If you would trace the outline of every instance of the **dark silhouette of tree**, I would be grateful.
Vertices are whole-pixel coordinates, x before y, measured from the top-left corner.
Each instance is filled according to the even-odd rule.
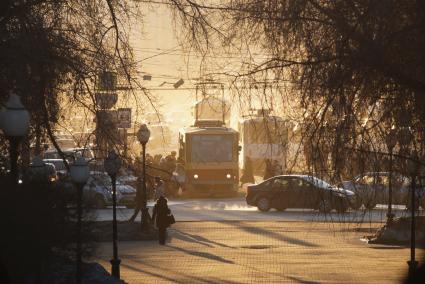
[[[130,15],[138,15],[137,6],[128,1],[96,0],[91,1],[81,0],[72,1],[62,0],[0,0],[0,108],[7,99],[10,92],[18,93],[31,116],[29,136],[25,139],[20,151],[23,164],[29,164],[29,145],[34,142],[39,152],[43,141],[50,140],[61,154],[65,162],[65,157],[55,139],[55,127],[59,121],[70,118],[62,118],[61,109],[66,101],[68,107],[80,106],[95,114],[97,109],[95,94],[99,74],[104,71],[112,71],[118,74],[120,84],[131,90],[135,86],[140,87],[133,75],[135,68],[132,51],[128,43],[128,28]],[[47,266],[52,263],[52,255],[66,258],[74,256],[75,232],[75,210],[69,206],[75,204],[74,195],[66,196],[64,186],[35,182],[26,182],[18,186],[11,184],[4,174],[7,153],[5,137],[0,132],[1,182],[2,186],[1,197],[4,203],[0,211],[0,225],[4,228],[1,237],[0,269],[11,283],[51,283],[55,280],[46,280],[49,273]]]
[[[415,138],[407,145],[400,145],[398,155],[409,156],[409,149],[415,148],[423,154],[425,133],[422,121],[425,117],[425,57],[422,50],[425,43],[425,5],[422,1],[392,0],[385,1],[359,0],[342,1],[302,0],[248,0],[222,1],[218,4],[202,1],[172,0],[178,18],[188,30],[187,36],[193,39],[189,43],[205,54],[216,52],[218,46],[224,52],[246,49],[248,63],[237,73],[214,72],[215,75],[226,75],[231,78],[232,86],[237,87],[237,81],[268,82],[273,88],[286,90],[293,97],[298,99],[301,107],[308,116],[303,118],[304,132],[308,137],[303,138],[306,147],[314,145],[308,159],[323,159],[321,169],[329,163],[333,178],[338,179],[347,175],[350,157],[365,149],[364,144],[369,144],[368,159],[374,159],[376,163],[381,164],[387,151],[383,142],[391,126],[399,129],[409,127]],[[249,55],[258,50],[267,55],[261,60],[250,60]],[[253,90],[249,87],[244,94],[248,96]],[[323,128],[329,129],[324,134]]]
[[[139,12],[136,6],[127,1],[96,0],[92,1],[36,0],[27,1],[2,1],[0,5],[0,105],[7,99],[10,91],[18,93],[31,115],[31,124],[30,133],[22,148],[27,150],[31,142],[35,141],[37,150],[40,151],[43,140],[51,140],[60,152],[59,146],[54,142],[54,127],[61,119],[61,105],[65,100],[72,105],[88,109],[94,113],[98,107],[94,94],[99,74],[104,71],[113,71],[118,73],[119,83],[130,89],[137,84],[134,74],[135,67],[131,48],[128,43],[129,16]]]

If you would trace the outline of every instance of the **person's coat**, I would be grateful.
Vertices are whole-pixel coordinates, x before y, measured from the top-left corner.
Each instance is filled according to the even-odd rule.
[[[153,209],[153,219],[156,227],[159,228],[166,228],[170,225],[169,222],[168,216],[171,212],[167,204],[167,200],[162,196],[161,196],[156,203]]]

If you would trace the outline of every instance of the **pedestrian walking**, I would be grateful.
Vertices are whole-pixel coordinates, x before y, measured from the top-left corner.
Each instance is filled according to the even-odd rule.
[[[129,222],[133,222],[137,216],[140,211],[141,213],[142,206],[144,199],[143,185],[142,184],[143,180],[140,176],[139,178],[138,176],[136,189],[135,206],[134,211],[132,216],[130,217]]]
[[[156,227],[158,228],[158,236],[159,244],[163,245],[165,244],[167,229],[171,224],[175,223],[174,216],[172,215],[167,203],[167,199],[163,196],[161,196],[157,201],[153,209],[153,213],[152,218]]]
[[[162,196],[166,195],[165,194],[165,187],[164,183],[160,177],[158,176],[156,177],[155,178],[155,192],[154,199],[157,200]]]
[[[171,151],[171,158],[174,164],[174,166],[177,162],[177,152],[175,151]]]
[[[183,190],[186,179],[185,171],[184,168],[183,164],[179,163],[176,163],[176,167],[175,174],[173,174],[173,179],[177,185],[177,186]]]

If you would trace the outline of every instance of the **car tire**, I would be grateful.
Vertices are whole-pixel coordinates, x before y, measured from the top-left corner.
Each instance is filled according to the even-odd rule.
[[[362,200],[360,198],[356,198],[350,203],[350,207],[354,210],[359,210],[361,208],[362,204]]]
[[[337,211],[337,212],[341,214],[346,213],[349,207],[349,206],[346,200],[342,199],[343,200],[338,200],[338,205],[337,203],[335,207]]]
[[[331,212],[332,208],[331,202],[327,199],[324,199],[320,201],[317,207],[320,213],[327,213]]]
[[[270,200],[268,198],[264,197],[260,197],[257,201],[257,207],[260,211],[265,212],[269,211],[271,208],[270,204]]]
[[[102,209],[106,208],[106,204],[103,197],[99,195],[96,195],[93,200],[93,208],[98,209]]]
[[[406,203],[406,209],[409,211],[411,211],[411,202],[409,199]],[[417,200],[416,199],[415,206],[414,210],[417,211],[418,211],[420,206],[419,207],[419,202],[421,201]],[[423,203],[425,202],[421,202]],[[423,205],[425,204],[421,204]]]
[[[374,201],[367,201],[369,202],[365,202],[365,208],[368,210],[372,210],[376,207],[377,203]]]

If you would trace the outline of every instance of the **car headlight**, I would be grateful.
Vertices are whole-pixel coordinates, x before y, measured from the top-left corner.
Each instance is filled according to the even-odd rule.
[[[196,174],[195,173],[193,177],[195,178],[193,179],[198,179],[199,176]]]
[[[228,180],[229,179],[231,178],[231,174],[227,174],[226,176]]]

